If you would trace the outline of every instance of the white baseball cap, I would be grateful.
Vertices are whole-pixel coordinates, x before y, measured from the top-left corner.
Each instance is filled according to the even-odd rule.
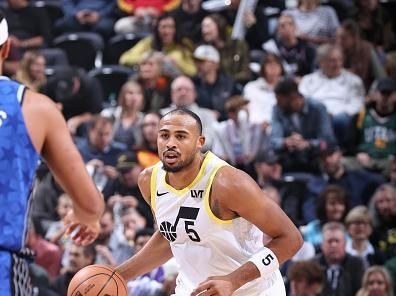
[[[4,44],[7,39],[8,39],[9,35],[8,30],[8,26],[7,22],[5,18],[3,18],[0,22],[0,45]]]
[[[221,62],[220,61],[220,55],[217,49],[214,47],[210,45],[199,45],[195,50],[193,55],[195,59],[201,60],[210,61],[217,63]]]

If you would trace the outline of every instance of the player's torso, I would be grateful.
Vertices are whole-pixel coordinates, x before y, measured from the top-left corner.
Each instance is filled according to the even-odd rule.
[[[166,172],[162,170],[162,165],[158,164],[153,171],[151,185],[151,203],[154,210],[159,230],[170,243],[175,259],[181,267],[178,285],[186,288],[188,292],[198,284],[209,276],[224,275],[234,270],[247,261],[250,256],[262,246],[262,233],[253,225],[242,218],[226,221],[218,219],[211,211],[209,201],[210,194],[216,194],[210,192],[212,183],[219,168],[227,164],[208,151],[205,157],[200,172],[192,183],[182,190],[176,190],[165,182]]]
[[[22,101],[25,87],[5,77],[0,77],[0,199],[1,203],[0,210],[0,247],[8,250],[17,251],[23,246],[27,211],[29,207],[29,196],[38,159],[38,155],[32,143],[25,124],[21,108]]]

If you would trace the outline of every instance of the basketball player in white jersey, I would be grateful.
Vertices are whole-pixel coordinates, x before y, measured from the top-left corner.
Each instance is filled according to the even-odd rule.
[[[176,288],[176,296],[198,295],[275,296],[285,295],[285,290],[279,270],[279,264],[292,257],[302,244],[302,239],[296,227],[280,208],[264,194],[255,182],[245,173],[230,166],[210,152],[204,154],[200,151],[206,141],[202,135],[202,124],[198,116],[189,110],[176,109],[164,115],[160,122],[158,137],[158,151],[161,162],[143,171],[139,178],[139,186],[145,198],[150,204],[158,225],[158,230],[142,250],[117,268],[118,272],[128,281],[161,265],[174,256],[180,267]]]

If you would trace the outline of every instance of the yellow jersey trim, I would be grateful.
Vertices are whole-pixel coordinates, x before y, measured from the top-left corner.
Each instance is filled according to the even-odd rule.
[[[213,183],[214,178],[216,174],[220,168],[228,164],[220,164],[215,167],[211,173],[208,181],[205,187],[205,194],[203,202],[204,204],[205,209],[208,215],[213,221],[214,222],[218,224],[231,224],[233,219],[229,220],[223,220],[219,218],[213,213],[211,209],[209,200],[211,189],[211,187]]]
[[[150,180],[150,194],[151,192],[150,200],[151,206],[153,213],[156,212],[156,183],[158,171],[159,166],[158,164],[153,167],[153,168]]]
[[[189,185],[182,189],[178,190],[173,187],[167,183],[165,179],[167,173],[163,173],[161,177],[161,181],[163,184],[168,190],[176,195],[181,196],[188,192],[193,186],[199,182],[204,175],[204,173],[206,169],[207,163],[213,158],[213,154],[211,152],[207,152],[199,172],[195,178]]]

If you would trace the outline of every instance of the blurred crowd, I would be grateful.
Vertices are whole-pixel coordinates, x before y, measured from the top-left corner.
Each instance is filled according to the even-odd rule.
[[[74,245],[64,234],[63,218],[72,204],[43,162],[37,174],[29,234],[29,245],[36,255],[31,270],[36,295],[66,295],[68,283],[78,270],[90,264],[99,263],[116,266],[140,250],[157,229],[150,208],[145,202],[136,183],[140,171],[159,161],[156,143],[160,116],[176,107],[188,108],[200,116],[206,141],[205,148],[252,176],[267,195],[277,202],[299,228],[304,238],[304,245],[296,255],[281,267],[289,296],[392,296],[396,290],[396,1],[362,0],[114,0],[1,0],[0,7],[8,22],[11,41],[11,54],[4,64],[4,73],[34,90],[49,96],[61,111],[89,172],[105,199],[107,207],[101,220],[101,235],[92,245],[85,247]],[[135,296],[157,296],[173,294],[178,267],[172,259],[164,265],[128,283],[129,294]]]

